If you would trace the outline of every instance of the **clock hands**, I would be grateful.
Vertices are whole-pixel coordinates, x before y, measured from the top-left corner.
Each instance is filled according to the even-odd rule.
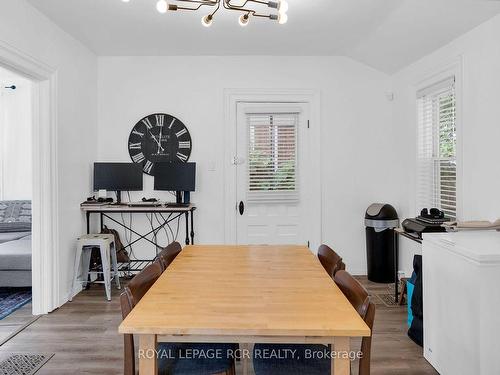
[[[164,149],[161,145],[161,141],[159,138],[158,141],[151,131],[148,130],[148,131],[155,142],[158,144],[159,150],[164,151]]]
[[[158,140],[159,140],[158,143],[158,148],[157,155],[158,155],[161,153],[159,152],[164,150],[161,145],[162,133],[163,126],[162,128],[161,126],[160,131],[160,132]]]

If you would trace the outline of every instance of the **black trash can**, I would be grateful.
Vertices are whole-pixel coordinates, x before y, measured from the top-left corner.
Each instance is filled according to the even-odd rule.
[[[365,215],[367,259],[368,280],[379,283],[394,283],[396,278],[395,261],[395,246],[397,246],[395,238],[396,234],[393,229],[399,226],[399,221],[397,213],[393,206],[386,204],[377,204],[370,205],[367,210]]]

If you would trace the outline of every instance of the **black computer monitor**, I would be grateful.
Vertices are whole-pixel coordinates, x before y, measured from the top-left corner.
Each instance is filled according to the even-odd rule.
[[[159,163],[155,165],[154,188],[155,190],[168,191],[177,191],[177,203],[180,203],[180,192],[184,192],[184,202],[189,204],[189,192],[195,191],[196,179],[196,163]]]
[[[121,191],[143,191],[143,176],[142,165],[135,163],[94,163],[94,189],[95,191],[103,189],[117,192],[117,203],[121,203]]]

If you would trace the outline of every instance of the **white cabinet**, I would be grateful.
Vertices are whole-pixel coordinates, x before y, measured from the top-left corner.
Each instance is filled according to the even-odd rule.
[[[500,232],[459,232],[455,233],[425,234],[422,248],[423,262],[423,300],[424,322],[424,357],[443,375],[478,374],[485,375],[500,374],[500,355],[498,351],[500,340]]]

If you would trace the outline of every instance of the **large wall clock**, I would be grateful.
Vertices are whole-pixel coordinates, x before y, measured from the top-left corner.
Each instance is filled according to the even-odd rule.
[[[150,175],[154,175],[155,164],[165,162],[187,162],[190,156],[192,148],[192,142],[190,134],[185,125],[178,119],[172,115],[160,113],[156,113],[147,116],[140,120],[133,128],[130,134],[128,142],[128,147],[130,156],[133,162],[142,164],[144,172]]]

